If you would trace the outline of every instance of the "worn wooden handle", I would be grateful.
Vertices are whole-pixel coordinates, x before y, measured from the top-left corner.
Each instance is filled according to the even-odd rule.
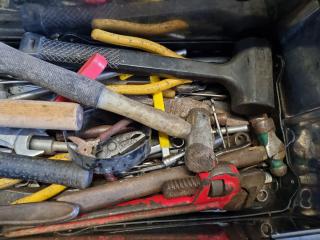
[[[0,100],[0,111],[1,115],[0,120],[0,127],[28,128],[47,129],[60,130],[80,130],[82,126],[83,122],[83,110],[80,105],[75,103],[59,102],[36,101],[28,100]]]

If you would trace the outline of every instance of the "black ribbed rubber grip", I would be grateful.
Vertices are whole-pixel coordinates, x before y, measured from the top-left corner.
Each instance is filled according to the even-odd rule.
[[[108,14],[108,8],[102,9],[95,6],[87,6],[83,7],[75,6],[48,6],[36,4],[29,4],[27,3],[22,6],[20,13],[25,31],[30,31],[39,33],[48,34],[56,32],[62,32],[67,31],[73,29],[77,29],[77,32],[83,32],[90,31],[92,18],[97,15],[97,13],[102,10],[107,18]]]
[[[100,95],[105,86],[97,81],[93,81],[76,73],[38,59],[13,48],[3,43],[0,43],[0,73],[11,75],[19,79],[28,81],[45,88],[49,89],[58,94],[79,103],[83,104],[87,106],[96,107]]]
[[[153,18],[161,18],[157,21],[165,20],[169,17],[180,18],[191,13],[195,14],[199,13],[200,14],[217,5],[211,1],[213,0],[172,0],[147,2],[141,1],[135,1],[125,2],[127,1],[108,0],[107,4],[95,5],[91,5],[63,6],[64,5],[55,6],[26,3],[20,8],[20,14],[25,31],[40,33],[47,35],[54,33],[63,33],[72,30],[72,32],[87,32],[91,30],[91,20],[94,18],[100,18],[129,20],[137,21],[137,19],[141,20],[141,17],[146,23]]]
[[[73,1],[79,4],[71,6],[62,5],[56,6],[45,4],[49,1],[44,1],[43,5],[26,3],[22,7],[20,13],[24,29],[27,31],[48,35],[54,33],[64,33],[71,30],[74,32],[89,32],[91,27],[91,20],[95,18],[119,19],[145,23],[161,22],[170,19],[180,19],[187,20],[189,25],[197,32],[206,29],[220,34],[222,29],[227,35],[250,29],[256,28],[260,26],[265,26],[269,21],[266,5],[264,0],[245,1],[227,0],[176,0],[154,1],[142,1],[108,0],[106,4],[94,5],[80,4],[85,1]],[[206,20],[204,23],[202,19]]]
[[[108,67],[113,69],[117,69],[120,59],[120,50],[111,48],[100,47],[89,45],[74,43],[64,42],[56,40],[51,40],[43,36],[37,34],[31,33],[25,33],[20,43],[20,50],[33,56],[49,62],[67,65],[80,66],[84,64],[86,60],[96,53],[103,55],[108,61]]]
[[[4,153],[0,153],[0,177],[13,178],[25,180],[33,180],[45,183],[53,183],[60,184],[71,187],[76,188],[80,188],[82,189],[87,187],[91,184],[92,178],[92,172],[81,168],[75,164],[71,162],[52,160],[45,159],[41,158],[34,158],[20,155]]]

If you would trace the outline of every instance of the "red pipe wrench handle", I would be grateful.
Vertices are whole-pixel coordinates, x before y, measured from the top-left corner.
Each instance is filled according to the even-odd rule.
[[[103,71],[107,66],[108,62],[105,57],[97,53],[93,55],[92,55],[80,69],[79,68],[78,74],[79,74],[88,78],[92,80],[95,80]],[[57,102],[70,102],[70,100],[62,96],[57,96],[54,101]]]
[[[224,165],[217,168],[211,172],[207,172],[199,173],[198,175],[201,180],[201,187],[195,195],[191,196],[186,196],[169,199],[160,194],[145,198],[133,200],[123,203],[117,205],[118,207],[122,207],[137,208],[135,207],[141,208],[138,210],[152,210],[162,208],[167,208],[188,205],[192,205],[201,209],[213,209],[211,208],[219,209],[223,209],[239,192],[241,187],[240,186],[239,173],[237,169],[234,165]],[[215,181],[223,181],[224,187],[224,195],[212,197],[210,195],[211,183]]]

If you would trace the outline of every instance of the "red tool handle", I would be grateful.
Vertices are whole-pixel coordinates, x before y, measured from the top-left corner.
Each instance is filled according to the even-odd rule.
[[[105,57],[97,53],[96,53],[88,59],[84,65],[82,66],[78,72],[78,74],[79,74],[88,78],[94,80],[100,75],[107,66],[108,62]],[[57,96],[55,100],[55,102],[70,102],[70,100],[62,96]]]
[[[213,208],[219,209],[223,209],[233,198],[240,190],[240,181],[238,175],[239,174],[237,168],[233,165],[228,165],[230,172],[210,177],[210,173],[206,172],[200,173],[198,175],[202,182],[202,186],[198,193],[192,196],[186,196],[169,199],[166,198],[162,195],[156,195],[149,197],[140,199],[132,200],[118,205],[116,206],[122,207],[126,206],[130,207],[139,206],[144,206],[144,210],[175,207],[185,205],[191,205],[198,206],[202,208],[208,205],[208,209]],[[210,192],[211,182],[222,180],[224,184],[226,194],[222,196],[214,197],[210,197]]]

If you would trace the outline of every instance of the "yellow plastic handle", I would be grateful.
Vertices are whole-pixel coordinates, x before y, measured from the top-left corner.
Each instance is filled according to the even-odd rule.
[[[181,79],[166,79],[161,81],[148,84],[138,85],[107,85],[106,87],[111,90],[118,93],[128,95],[143,95],[152,94],[166,90],[167,90],[179,85],[190,83],[192,82],[191,80]]]
[[[135,37],[117,34],[105,31],[98,29],[94,29],[91,34],[91,37],[96,40],[104,43],[134,48],[157,54],[168,57],[179,58],[184,58],[175,52],[157,43],[146,39]],[[132,74],[120,74],[119,79],[122,80],[126,80],[133,76]]]
[[[19,179],[2,178],[1,178],[0,181],[0,190],[6,189],[19,183],[23,181]]]
[[[187,22],[178,19],[166,21],[165,22],[149,24],[129,22],[127,21],[111,19],[93,19],[92,24],[92,28],[95,29],[95,28],[108,31],[115,32],[132,35],[143,35],[148,36],[161,35],[187,29],[189,26]]]
[[[153,94],[153,98],[154,108],[159,109],[157,110],[165,111],[165,107],[162,92],[160,91]],[[166,151],[168,153],[162,155],[167,155],[169,154],[169,150],[170,144],[169,138],[167,134],[160,132],[159,133],[159,141],[160,145],[163,150],[166,149],[163,153]],[[150,76],[150,82],[153,83],[158,83],[160,82],[160,78],[157,76]],[[167,156],[163,156],[165,157]]]
[[[91,34],[92,39],[109,44],[113,44],[113,45],[129,47],[139,49],[164,56],[178,58],[184,58],[175,52],[155,42],[145,39],[141,38],[122,35],[109,32],[98,29],[94,29]]]
[[[51,184],[51,185],[37,192],[25,197],[19,199],[11,203],[12,204],[17,204],[30,203],[41,202],[49,199],[55,196],[65,190],[68,187],[66,187],[62,185],[55,184]]]

